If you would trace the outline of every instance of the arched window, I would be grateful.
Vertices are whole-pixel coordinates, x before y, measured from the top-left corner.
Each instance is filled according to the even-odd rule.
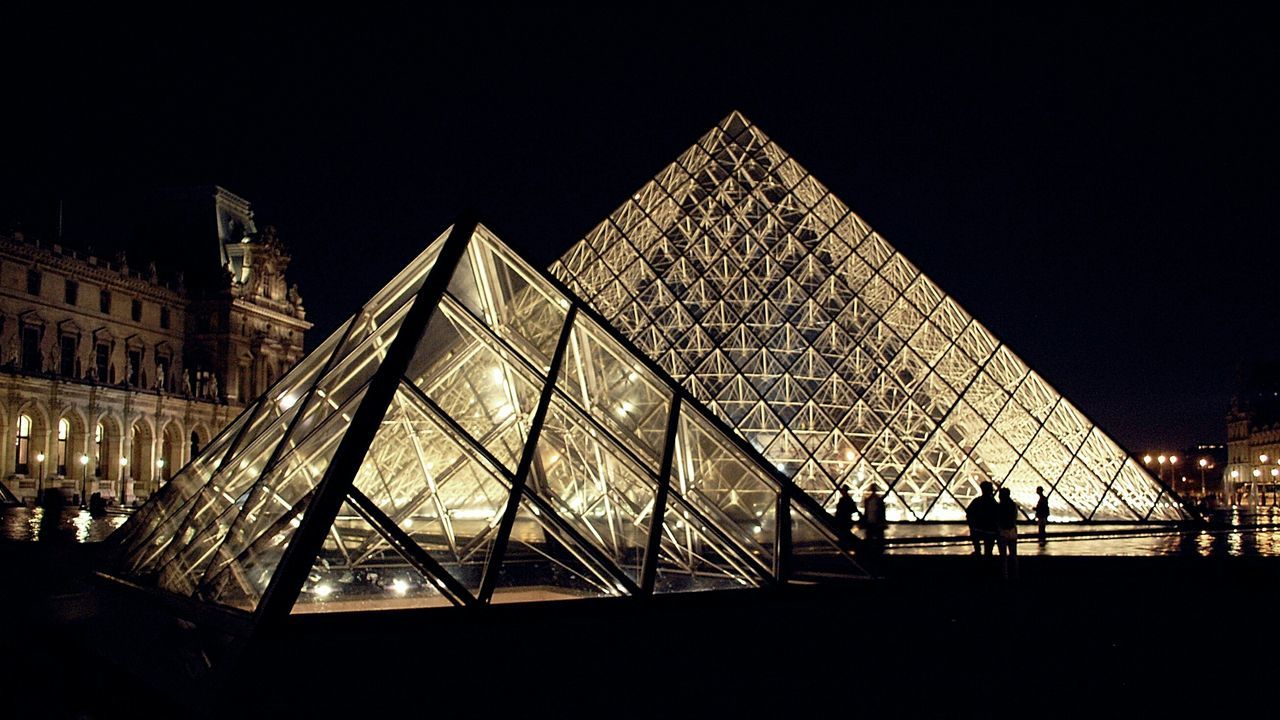
[[[19,416],[16,440],[15,467],[15,473],[25,474],[29,471],[28,458],[32,422],[30,417],[24,414]]]
[[[198,455],[200,448],[200,444],[199,437],[196,431],[192,430],[190,437],[190,456],[193,460]]]
[[[66,476],[67,472],[67,454],[70,424],[66,418],[61,418],[58,423],[57,432],[57,448],[56,452],[57,472],[59,475]]]
[[[105,477],[105,468],[102,462],[105,452],[105,437],[103,423],[98,423],[95,428],[94,465],[95,463],[95,476],[100,478]]]

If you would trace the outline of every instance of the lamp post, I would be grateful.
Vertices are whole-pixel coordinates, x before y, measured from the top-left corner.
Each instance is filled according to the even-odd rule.
[[[165,459],[163,458],[156,459],[157,475],[155,486],[157,490],[165,480],[163,472],[165,465]]]
[[[123,507],[125,502],[128,459],[122,456],[119,458],[120,472],[120,489],[118,497],[119,504]]]
[[[1159,478],[1162,482],[1163,480],[1164,465],[1167,459],[1165,455],[1159,455],[1157,460],[1159,467]]]
[[[1170,484],[1173,488],[1175,492],[1177,492],[1176,481],[1176,473],[1175,466],[1178,461],[1178,457],[1175,455],[1169,455],[1170,469]]]
[[[82,466],[82,486],[80,496],[80,506],[82,509],[86,506],[87,484],[87,467],[89,460],[88,454],[81,454],[79,461]]]
[[[1259,455],[1259,464],[1264,467],[1270,458],[1267,454],[1264,453]],[[1265,478],[1264,480],[1262,495],[1262,501],[1265,502],[1266,491]],[[1263,477],[1266,471],[1261,469],[1257,477]]]
[[[37,477],[37,491],[36,502],[40,503],[42,498],[43,470],[45,456],[42,452],[38,452],[35,457],[36,460],[39,465],[39,469]]]
[[[1239,478],[1239,470],[1231,470],[1230,475],[1232,480],[1231,489],[1231,495],[1230,499],[1233,505],[1233,506],[1238,502],[1236,485],[1237,485]]]
[[[1208,460],[1205,458],[1200,458],[1198,462],[1201,478],[1200,488],[1201,492],[1201,499],[1203,500],[1206,494],[1205,481],[1205,470],[1208,464]]]
[[[1252,475],[1250,495],[1250,504],[1256,514],[1257,492],[1257,481],[1261,474],[1261,470],[1255,467],[1252,471]]]

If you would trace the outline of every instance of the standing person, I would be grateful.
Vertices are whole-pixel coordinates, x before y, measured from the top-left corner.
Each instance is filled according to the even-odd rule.
[[[1050,507],[1047,498],[1044,494],[1042,486],[1037,486],[1036,491],[1038,497],[1035,509],[1035,517],[1037,522],[1038,536],[1038,542],[1043,545],[1046,541],[1046,524],[1050,514]]]
[[[973,555],[991,556],[998,528],[996,516],[996,504],[993,484],[987,480],[979,485],[981,493],[978,497],[971,501],[966,510],[966,514],[972,542],[974,547]]]
[[[885,516],[884,501],[877,491],[874,481],[869,487],[864,500],[862,521],[866,538],[872,552],[879,552],[882,548],[885,525]]]
[[[1002,573],[1004,578],[1016,577],[1018,573],[1017,562],[1017,521],[1019,513],[1019,508],[1011,498],[1010,490],[1006,487],[1002,487],[999,492],[999,500],[996,510],[996,515],[998,528],[997,541],[1002,562]]]
[[[835,520],[842,534],[841,541],[846,548],[852,545],[853,516],[856,511],[856,503],[850,495],[847,484],[843,484],[838,487],[839,497],[835,510]]]

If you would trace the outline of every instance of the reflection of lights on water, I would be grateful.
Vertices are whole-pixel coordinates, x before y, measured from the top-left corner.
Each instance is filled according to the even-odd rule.
[[[87,510],[82,510],[71,520],[76,529],[76,541],[82,543],[87,542],[89,535],[89,529],[92,523],[92,517]]]

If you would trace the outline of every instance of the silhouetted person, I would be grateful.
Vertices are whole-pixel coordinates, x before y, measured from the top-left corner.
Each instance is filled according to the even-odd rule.
[[[1042,486],[1037,486],[1036,491],[1038,497],[1035,509],[1035,517],[1037,522],[1038,542],[1043,545],[1046,541],[1046,526],[1050,513],[1050,507],[1046,496],[1044,495]]]
[[[994,487],[991,482],[985,481],[980,484],[980,496],[971,501],[966,510],[967,520],[974,549],[973,555],[982,555],[990,557],[995,543],[998,527],[996,515],[997,508],[994,493]]]
[[[62,539],[61,524],[61,518],[64,505],[64,498],[60,490],[56,488],[49,488],[44,490],[41,500],[42,513],[39,526],[39,542],[57,542]]]
[[[835,517],[836,523],[842,534],[841,541],[844,547],[849,548],[852,544],[852,530],[854,522],[853,516],[856,511],[856,503],[850,495],[847,484],[838,486],[839,497],[835,510]]]
[[[1010,490],[1006,487],[1002,487],[999,492],[999,499],[996,509],[996,516],[998,528],[997,541],[1002,562],[1002,571],[1003,577],[1017,576],[1017,523],[1019,512],[1019,508],[1011,498]]]
[[[864,532],[869,544],[869,549],[873,552],[879,552],[883,545],[884,532],[886,523],[884,502],[874,483],[869,487],[864,500],[862,522]]]

